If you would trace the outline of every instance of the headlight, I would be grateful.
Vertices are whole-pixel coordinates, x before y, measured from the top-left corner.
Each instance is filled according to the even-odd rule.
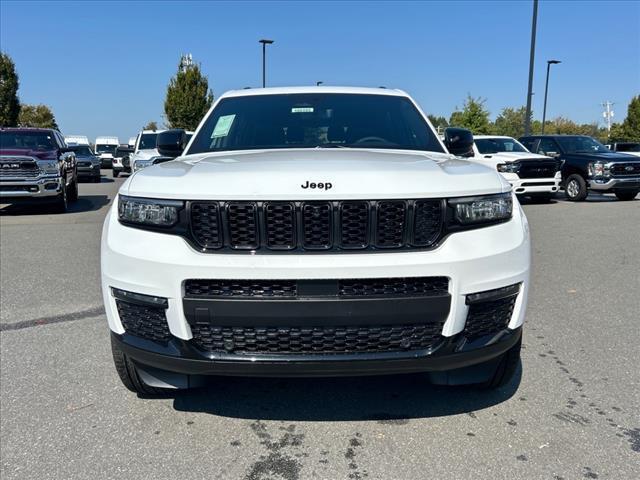
[[[590,162],[588,165],[588,172],[590,176],[605,176],[609,175],[609,166],[601,162]]]
[[[163,227],[169,227],[177,224],[179,211],[183,208],[184,204],[180,201],[164,200],[119,196],[118,211],[119,220],[122,222],[143,225]]]
[[[500,194],[474,197],[449,199],[449,203],[454,209],[457,222],[464,225],[495,222],[509,219],[512,215],[512,198],[511,193]]]
[[[153,160],[136,160],[133,165],[133,170],[136,171],[147,167],[152,165],[153,164]]]
[[[39,165],[45,174],[58,174],[59,172],[58,163],[55,161],[47,161],[43,162],[39,162]]]
[[[502,163],[497,165],[497,170],[502,173],[518,173],[518,172],[520,168],[520,164],[518,163]]]

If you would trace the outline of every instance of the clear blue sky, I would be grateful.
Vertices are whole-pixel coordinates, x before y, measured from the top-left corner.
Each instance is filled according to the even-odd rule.
[[[526,96],[532,1],[467,2],[272,2],[244,3],[176,2],[16,2],[0,1],[0,48],[14,58],[20,77],[20,97],[24,103],[45,103],[52,107],[63,133],[85,134],[89,136],[116,134],[123,142],[149,120],[160,122],[167,82],[175,72],[181,52],[191,52],[205,73],[216,97],[226,90],[261,85],[261,52],[258,38],[272,38],[277,42],[268,48],[268,84],[273,86],[314,84],[380,86],[402,88],[414,96],[427,112],[448,117],[456,106],[461,106],[467,94],[485,97],[493,118],[503,107],[524,105]],[[640,1],[540,1],[534,95],[534,116],[541,119],[546,59],[557,58],[564,62],[552,68],[547,117],[562,115],[579,122],[601,121],[601,101],[615,101],[616,120],[622,120],[631,97],[640,93]]]

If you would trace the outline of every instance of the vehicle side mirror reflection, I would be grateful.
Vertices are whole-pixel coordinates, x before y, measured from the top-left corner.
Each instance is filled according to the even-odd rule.
[[[187,143],[187,136],[184,129],[171,129],[158,134],[156,145],[157,149],[161,156],[174,158],[181,155]]]
[[[471,131],[466,129],[454,127],[447,127],[444,132],[444,143],[449,152],[454,155],[464,157],[473,157],[474,155],[473,149],[474,141],[473,135]]]

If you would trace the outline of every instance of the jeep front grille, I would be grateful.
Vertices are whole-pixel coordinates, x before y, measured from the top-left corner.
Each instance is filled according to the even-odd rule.
[[[190,231],[193,242],[204,252],[225,248],[232,250],[278,251],[314,250],[321,251],[430,248],[435,245],[442,236],[445,210],[443,200],[437,199],[413,200],[297,202],[188,202]]]

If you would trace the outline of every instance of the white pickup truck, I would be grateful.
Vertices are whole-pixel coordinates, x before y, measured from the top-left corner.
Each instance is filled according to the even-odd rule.
[[[550,157],[532,153],[514,138],[506,136],[484,136],[474,136],[474,154],[471,159],[490,166],[500,172],[512,186],[516,195],[534,197],[544,200],[549,200],[554,197],[560,187],[561,177],[560,169],[561,165],[560,161]]]
[[[126,388],[144,395],[198,385],[209,375],[284,376],[329,376],[425,372],[432,382],[445,385],[474,383],[492,389],[510,382],[518,367],[529,283],[530,247],[528,223],[509,183],[493,169],[455,155],[468,155],[474,142],[469,130],[449,129],[442,143],[424,113],[408,95],[400,90],[341,87],[295,87],[233,91],[218,98],[185,149],[181,134],[159,136],[158,149],[178,157],[134,172],[123,184],[104,223],[101,248],[102,287],[116,370]]]

